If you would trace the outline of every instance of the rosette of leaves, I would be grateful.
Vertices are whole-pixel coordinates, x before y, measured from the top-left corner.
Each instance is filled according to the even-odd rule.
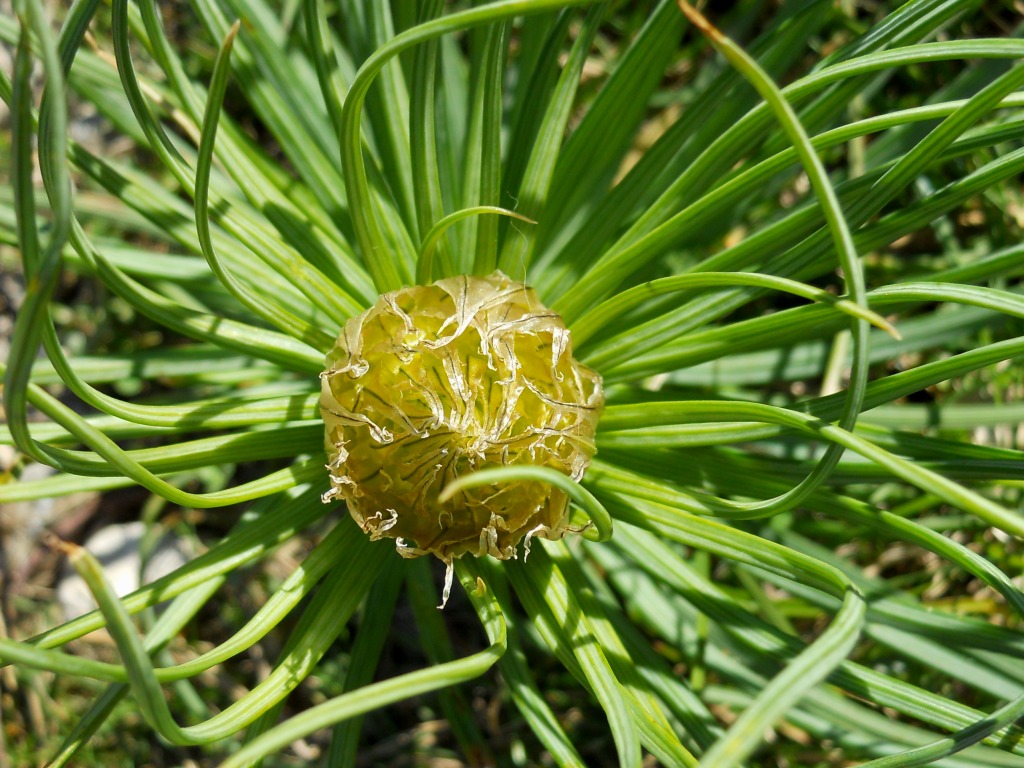
[[[11,111],[11,185],[1,210],[3,239],[19,254],[27,287],[4,366],[5,442],[57,474],[0,485],[3,502],[137,486],[180,510],[242,511],[233,529],[181,570],[118,599],[87,551],[59,542],[92,587],[101,610],[28,638],[0,638],[0,657],[20,673],[41,670],[106,686],[41,759],[68,765],[126,695],[166,743],[202,746],[235,767],[256,762],[306,737],[332,741],[324,765],[354,765],[362,716],[418,696],[425,718],[439,705],[453,736],[427,755],[453,750],[471,764],[640,765],[644,752],[670,766],[853,762],[881,765],[1016,766],[1024,759],[1019,583],[1023,454],[1017,449],[1024,305],[1019,294],[1024,52],[1010,4],[928,0],[875,6],[807,0],[739,4],[710,22],[684,3],[503,0],[489,3],[193,0],[163,19],[154,1],[72,2],[53,29],[38,0],[20,0],[0,28],[15,53],[0,90]],[[318,403],[324,358],[345,322],[400,287],[498,270],[531,286],[568,327],[577,358],[603,376],[607,397],[594,460],[579,484],[550,466],[508,465],[459,476],[444,492],[525,481],[557,485],[594,541],[538,542],[527,561],[461,557],[451,604],[437,613],[428,558],[404,561],[387,542],[371,542],[344,511],[319,501],[329,484]],[[214,610],[229,575],[300,536],[311,551],[251,615],[225,614],[229,637],[178,662],[160,652],[203,610]],[[76,275],[146,321],[135,347],[68,353],[55,288]],[[289,626],[279,657],[235,699],[204,704],[189,685]],[[85,108],[134,149],[119,156],[76,142],[71,120]],[[376,674],[383,647],[417,636],[423,667]],[[104,625],[117,643],[117,662],[66,652],[67,643]],[[324,674],[335,676],[330,697],[280,716],[289,693]],[[498,715],[476,718],[460,683],[470,681]],[[133,617],[161,602],[166,607],[142,634]],[[132,377],[138,396],[110,386]]]

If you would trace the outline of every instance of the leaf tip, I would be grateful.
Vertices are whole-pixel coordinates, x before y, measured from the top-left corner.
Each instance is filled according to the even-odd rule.
[[[227,47],[232,45],[239,32],[242,23],[241,19],[236,19],[225,36],[223,46]]]
[[[42,543],[46,546],[63,554],[70,558],[75,558],[81,555],[83,548],[71,542],[64,540],[51,531],[45,531],[42,536]]]
[[[686,0],[677,0],[677,4],[682,12],[691,23],[714,42],[724,41],[726,39],[723,33],[715,27],[693,6]]]

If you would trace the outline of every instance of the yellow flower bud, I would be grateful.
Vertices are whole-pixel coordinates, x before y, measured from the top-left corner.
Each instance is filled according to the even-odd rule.
[[[404,556],[433,554],[448,563],[466,553],[514,558],[520,542],[535,535],[556,540],[568,530],[568,500],[564,492],[538,481],[512,481],[469,489],[442,503],[437,496],[451,480],[479,469],[521,464],[551,467],[579,480],[595,451],[594,434],[604,400],[600,375],[573,359],[569,332],[559,316],[539,303],[534,291],[498,272],[488,277],[459,276],[383,294],[374,306],[346,323],[323,371],[320,409],[324,420],[331,486],[324,499],[342,498],[356,521],[373,538],[392,537]]]

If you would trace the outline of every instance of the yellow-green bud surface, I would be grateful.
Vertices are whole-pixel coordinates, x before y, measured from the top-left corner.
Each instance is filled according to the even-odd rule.
[[[373,538],[392,537],[404,556],[434,554],[447,563],[466,553],[506,559],[516,556],[518,543],[533,536],[557,539],[568,530],[568,500],[564,492],[543,482],[518,480],[470,488],[441,503],[437,497],[449,482],[474,470],[521,464],[551,467],[579,481],[595,451],[594,437],[604,398],[600,375],[574,360],[569,332],[559,316],[541,304],[533,290],[499,272],[487,277],[454,276],[429,286],[413,286],[382,295],[373,307],[346,323],[323,371],[320,407],[324,420],[331,486],[324,499],[343,498],[356,522]]]

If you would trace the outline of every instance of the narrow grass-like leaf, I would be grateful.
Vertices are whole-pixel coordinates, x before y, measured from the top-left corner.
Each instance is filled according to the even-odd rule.
[[[177,635],[223,584],[225,577],[221,576],[206,581],[187,593],[176,598],[161,614],[152,628],[143,640],[143,648],[149,652],[157,651]],[[68,764],[86,744],[90,738],[110,716],[114,707],[128,692],[128,684],[115,684],[108,687],[93,703],[89,710],[75,725],[49,763],[54,768]],[[241,527],[252,520],[242,518]]]
[[[503,176],[508,189],[515,189],[520,186],[527,162],[537,146],[536,139],[547,108],[554,108],[549,103],[552,94],[562,75],[561,60],[570,26],[576,15],[574,9],[568,8],[555,15],[524,18],[520,23],[520,35],[524,28],[545,29],[543,33],[529,39],[514,59],[516,79],[509,119],[509,141]],[[561,146],[561,136],[556,147]]]
[[[288,264],[297,286],[311,301],[330,308],[327,313],[350,314],[358,310],[360,296],[364,302],[373,298],[369,277],[352,255],[351,249],[342,234],[352,229],[348,218],[330,217],[325,208],[318,204],[314,193],[285,171],[230,120],[224,117],[217,151],[224,168],[259,213],[264,215],[304,259],[275,253],[273,249],[256,250],[259,257]],[[191,81],[185,71],[185,66],[175,53],[164,32],[154,3],[142,3],[142,19],[152,52],[195,126],[201,124],[204,105],[200,87]],[[338,287],[329,292],[316,292],[324,284],[324,274],[329,274]],[[250,223],[259,223],[258,216],[248,216]],[[347,287],[355,296],[340,287]]]
[[[490,214],[510,217],[532,224],[537,224],[534,220],[513,211],[493,206],[477,206],[456,211],[444,217],[435,223],[424,235],[417,260],[416,275],[417,284],[424,285],[431,283],[433,274],[433,254],[447,231],[452,225],[469,217],[486,214]],[[444,270],[454,268],[451,263],[447,267],[441,263],[440,268],[441,274],[452,274]]]
[[[512,620],[507,585],[500,571],[494,568],[481,568],[476,564],[468,564],[469,568],[486,574],[488,588],[493,591],[502,608],[508,630],[508,650],[498,662],[498,668],[520,713],[529,723],[533,732],[549,751],[559,768],[581,768],[584,764],[575,747],[549,706],[535,680],[519,642],[516,623]]]
[[[607,5],[601,5],[590,10],[570,51],[554,89],[547,101],[548,107],[542,118],[520,181],[516,197],[518,212],[528,217],[541,216],[544,209],[584,65],[596,34],[607,12]],[[507,237],[498,264],[501,270],[515,279],[526,280],[536,239],[527,235],[525,244],[520,238]]]
[[[18,234],[27,281],[24,300],[11,336],[7,362],[4,366],[3,405],[8,426],[18,448],[37,461],[42,457],[30,435],[27,417],[27,399],[32,360],[37,353],[43,325],[37,320],[48,312],[47,305],[60,276],[61,256],[70,216],[66,173],[56,170],[63,167],[63,154],[49,165],[58,176],[53,191],[57,223],[46,246],[41,245],[37,231],[35,202],[32,187],[32,137],[30,24],[41,39],[44,53],[44,68],[48,81],[49,128],[51,133],[59,130],[62,134],[51,139],[50,148],[63,150],[66,121],[62,75],[56,48],[37,2],[28,3],[21,18],[21,34],[15,55],[12,103],[14,119],[12,126],[12,166]]]
[[[346,222],[350,214],[345,188],[329,150],[325,146],[331,134],[326,123],[317,128],[307,120],[311,113],[309,106],[321,100],[310,98],[305,102],[296,94],[304,79],[292,70],[293,61],[275,42],[263,38],[263,30],[268,26],[253,22],[251,34],[255,36],[256,51],[251,53],[245,39],[234,57],[236,77],[244,84],[248,100],[278,139],[281,147],[287,150],[289,159],[331,221]],[[221,6],[208,0],[197,0],[194,6],[203,24],[214,39],[223,39],[230,25]],[[244,19],[249,18],[251,3],[234,3],[235,15]]]
[[[357,533],[350,525],[343,524],[335,527],[329,535],[289,577],[248,623],[227,641],[191,660],[175,666],[153,668],[155,679],[161,683],[193,677],[241,653],[256,643],[303,599],[307,596],[329,569],[352,554],[350,541]],[[16,662],[27,666],[71,675],[84,676],[112,682],[129,682],[128,674],[124,666],[70,655],[0,638],[0,662],[7,663]],[[208,584],[218,585],[224,580],[222,575],[196,588],[205,595]],[[200,606],[205,600],[198,601],[189,591],[190,602]],[[147,641],[147,649],[151,648],[151,641]]]
[[[487,594],[486,588],[474,583],[469,574],[459,578],[481,616],[491,644],[488,648],[465,658],[400,676],[364,687],[308,709],[263,734],[223,763],[224,768],[238,768],[280,749],[294,740],[317,730],[396,701],[477,677],[491,667],[505,651],[505,628],[500,609],[493,597]]]
[[[368,97],[367,112],[373,127],[374,140],[381,157],[382,168],[386,168],[390,191],[401,214],[406,227],[411,228],[416,220],[412,167],[409,142],[409,98],[403,73],[397,62],[386,64],[380,71],[376,92]],[[395,38],[390,3],[374,3],[367,5],[367,42],[378,50]]]
[[[543,615],[546,623],[538,627],[549,635],[544,638],[553,649],[574,658],[578,668],[606,713],[615,743],[619,766],[639,766],[641,760],[639,736],[621,685],[615,677],[586,617],[554,563],[541,549],[536,552],[528,567],[507,569],[510,580],[516,592],[536,621]]]
[[[652,298],[669,293],[688,290],[698,287],[713,287],[731,285],[748,285],[784,291],[810,300],[832,305],[840,312],[868,322],[896,338],[901,338],[893,325],[873,311],[846,299],[840,299],[825,291],[790,279],[754,273],[725,273],[704,272],[667,277],[640,284],[617,294],[593,308],[571,325],[574,343],[580,346],[604,327],[618,319],[625,313]]]
[[[156,580],[121,599],[122,606],[130,613],[136,613],[217,578],[258,558],[311,525],[325,514],[318,492],[307,490],[286,499],[263,500],[253,507],[244,517],[245,526],[240,524],[215,546],[173,573]],[[32,642],[44,648],[59,646],[104,626],[104,618],[97,610],[33,637]]]
[[[502,169],[502,145],[501,141],[503,90],[503,79],[509,32],[509,22],[492,25],[487,30],[482,57],[481,85],[482,111],[480,148],[479,199],[475,202],[481,206],[496,207],[501,205]],[[491,274],[498,265],[498,220],[490,217],[485,217],[477,222],[477,238],[473,261],[473,274],[483,276]],[[474,158],[468,158],[469,162],[474,162]]]
[[[666,715],[666,709],[655,693],[650,690],[644,679],[638,672],[623,642],[616,633],[611,616],[618,611],[599,600],[593,593],[579,569],[576,559],[561,541],[545,547],[545,556],[550,557],[564,579],[569,590],[580,606],[617,679],[629,697],[634,719],[642,719],[645,724],[639,730],[647,746],[663,763],[697,768],[697,759],[684,746],[673,731]]]
[[[331,575],[329,588],[319,592],[302,626],[298,628],[291,653],[271,674],[243,699],[203,723],[182,728],[174,720],[162,695],[149,658],[124,608],[107,582],[97,561],[83,549],[72,545],[62,545],[94,595],[125,663],[133,691],[146,718],[165,738],[179,744],[209,743],[239,729],[293,689],[333,641],[365,592],[352,588],[358,579],[375,572],[382,564],[382,549],[357,538],[351,541],[362,543],[362,552],[341,564]]]
[[[116,291],[144,314],[187,336],[218,342],[231,348],[252,354],[256,357],[272,359],[288,368],[316,373],[322,368],[321,355],[306,345],[288,336],[182,306],[170,300],[129,277],[104,259],[88,239],[79,224],[72,220],[71,242],[76,249]]]
[[[397,596],[404,577],[403,568],[389,567],[384,569],[368,593],[358,631],[353,644],[350,663],[345,675],[344,687],[346,692],[357,690],[371,683],[381,655],[393,617]],[[342,768],[355,765],[358,753],[359,735],[362,725],[362,717],[353,716],[336,725],[332,733],[331,744],[326,763],[329,768]]]
[[[327,348],[333,339],[331,335],[294,315],[282,307],[276,307],[253,291],[244,289],[232,275],[222,268],[211,244],[208,217],[209,175],[217,124],[228,72],[228,62],[236,32],[228,31],[225,36],[203,122],[202,138],[195,174],[155,119],[145,101],[136,77],[129,50],[126,0],[121,0],[113,5],[113,36],[121,79],[136,117],[161,160],[182,186],[196,201],[196,221],[200,247],[214,271],[224,284],[267,321],[304,341],[314,348]],[[249,227],[250,242],[273,250],[275,245],[266,238],[260,238],[254,227]],[[323,303],[318,294],[312,294],[314,303]],[[239,220],[238,227],[244,231],[245,223]]]
[[[863,596],[851,585],[841,609],[827,630],[821,635],[802,653],[794,658],[758,695],[730,727],[729,731],[703,756],[701,764],[710,768],[722,768],[739,764],[756,748],[765,729],[783,716],[807,690],[825,678],[852,650],[860,635],[866,608]]]
[[[866,55],[848,63],[840,64],[807,77],[781,91],[789,102],[798,103],[813,91],[841,78],[885,68],[890,66],[938,59],[964,52],[958,42],[950,46],[943,44],[928,44],[908,47],[896,53],[884,52]],[[608,252],[602,258],[603,262],[629,266],[620,268],[617,275],[602,271],[594,273],[602,280],[605,294],[619,280],[638,267],[644,258],[640,255],[646,247],[645,242],[655,242],[671,238],[669,234],[677,224],[674,217],[638,241]],[[719,158],[727,153],[724,147],[749,145],[749,134],[753,127],[763,125],[768,118],[766,112],[767,106],[763,105],[751,112],[716,141],[717,150],[704,153],[709,157]],[[977,115],[979,110],[987,108],[991,101],[1013,89],[1014,78],[1004,78],[1002,82],[971,100],[963,109],[965,115]],[[992,40],[993,46],[961,46],[977,55],[992,57],[1012,57],[1016,41]],[[862,198],[861,205],[847,210],[847,218],[853,227],[866,220],[865,211],[877,211],[887,198],[880,196]],[[587,305],[577,290],[566,300],[567,306],[555,301],[556,307],[571,318],[576,310]],[[686,174],[707,175],[708,169],[694,165]],[[830,239],[827,234],[822,233],[822,243]],[[945,134],[942,139],[950,139],[951,135]],[[920,154],[917,159],[921,160],[926,155]],[[974,53],[983,48],[985,53]]]
[[[275,306],[258,293],[239,282],[221,262],[217,255],[210,237],[210,221],[209,182],[218,122],[227,84],[229,61],[233,42],[240,26],[240,22],[236,22],[229,31],[221,46],[216,59],[201,132],[202,137],[196,162],[194,195],[198,238],[204,255],[217,278],[243,305],[247,306],[266,321],[292,334],[315,347],[325,347],[331,343],[331,335],[313,328],[309,324],[280,307]]]
[[[504,466],[475,471],[457,478],[444,487],[438,498],[441,503],[466,489],[498,482],[518,480],[535,480],[555,486],[564,492],[590,516],[596,535],[586,537],[596,541],[607,541],[612,535],[612,524],[610,515],[592,494],[568,476],[550,467],[526,465],[508,465]]]
[[[671,0],[661,0],[649,16],[633,43],[626,49],[607,83],[568,140],[560,153],[551,182],[541,230],[538,234],[539,246],[543,248],[546,240],[552,237],[578,209],[590,207],[596,197],[593,190],[606,190],[619,167],[619,159],[643,116],[640,106],[645,98],[657,85],[666,64],[677,45],[684,25]]]
[[[639,673],[646,679],[651,687],[672,710],[685,729],[684,737],[693,741],[695,752],[699,754],[724,733],[718,722],[695,691],[674,673],[668,662],[651,647],[641,627],[631,621],[623,614],[612,614],[610,618],[627,649],[629,657],[635,664]],[[587,555],[593,558],[601,567],[601,574],[614,575],[612,579],[604,581],[604,587],[610,588],[608,582],[622,578],[631,583],[636,569],[613,547],[588,549]],[[687,643],[675,641],[674,646],[681,653]],[[633,599],[637,597],[631,590],[627,590]],[[686,626],[696,625],[696,620]],[[625,609],[629,612],[628,600]]]
[[[558,295],[570,287],[595,254],[602,252],[608,240],[634,217],[641,217],[630,229],[634,235],[647,231],[641,220],[649,219],[649,226],[661,223],[680,207],[681,200],[692,200],[690,185],[682,179],[683,172],[703,150],[752,105],[756,94],[745,88],[736,88],[740,77],[733,69],[726,67],[703,89],[698,91],[679,117],[609,192],[599,200],[568,241],[544,255],[543,283],[550,286],[551,295]],[[766,71],[778,79],[792,67],[808,38],[822,22],[825,16],[815,4],[799,4],[794,4],[795,18],[780,11],[777,24],[770,22],[750,48]],[[709,70],[718,64],[710,61],[702,63],[702,69]],[[677,187],[683,198],[673,192]]]
[[[1024,535],[1024,517],[1005,508],[915,463],[889,453],[870,442],[837,426],[822,423],[805,415],[763,404],[731,402],[694,401],[685,403],[659,403],[653,407],[657,409],[657,424],[665,424],[680,416],[703,420],[716,415],[727,421],[770,421],[813,433],[829,440],[833,440],[886,468],[896,476],[936,494],[951,504],[977,515],[990,524],[1017,535]],[[726,508],[744,508],[750,505],[721,500],[715,500]],[[645,407],[621,406],[621,413],[641,413]]]
[[[363,102],[372,82],[390,59],[407,49],[451,31],[504,20],[520,14],[541,12],[568,4],[554,0],[506,0],[481,7],[455,13],[420,25],[404,32],[376,50],[362,66],[345,101],[340,139],[343,169],[351,207],[354,214],[357,240],[380,292],[394,289],[403,284],[402,275],[395,261],[388,259],[372,259],[371,254],[386,251],[387,247],[370,204],[369,189],[359,136],[359,125]],[[585,4],[595,0],[572,0],[571,4]]]
[[[971,726],[961,730],[949,738],[941,739],[930,744],[898,754],[873,760],[862,764],[871,768],[907,768],[911,766],[926,765],[961,751],[1018,720],[1024,713],[1024,695],[1008,703],[995,712]]]
[[[831,681],[860,696],[864,696],[941,728],[956,730],[973,725],[983,714],[972,708],[963,706],[914,686],[900,682],[846,660],[831,677]],[[661,534],[700,547],[710,547],[727,558],[745,558],[746,547],[739,549],[732,548],[748,535],[733,531],[724,536],[711,535],[715,527],[702,520],[694,527],[698,520],[661,512],[658,505],[640,502],[628,506],[616,505],[616,511],[622,513],[623,517],[644,527],[652,527]],[[686,592],[687,598],[710,615],[721,616],[721,626],[754,648],[765,650],[776,649],[772,654],[787,660],[792,651],[779,652],[787,643],[776,629],[754,617],[745,609],[739,606],[726,613],[721,612],[730,601],[719,598],[711,599],[712,595],[722,595],[717,587],[709,582],[697,585]],[[986,743],[1000,745],[1003,738],[1017,754],[1024,754],[1020,733],[1012,730],[986,739]],[[658,579],[684,568],[686,564],[670,555],[669,560],[659,560],[661,570],[656,573]],[[786,570],[763,559],[756,567],[784,574]],[[835,586],[821,585],[827,591],[842,596],[841,579]],[[653,559],[641,560],[637,563],[647,569],[656,567]],[[769,555],[768,543],[761,539],[760,556]],[[795,552],[790,551],[782,560],[796,565]],[[758,551],[757,537],[750,537],[753,547],[748,548],[751,553]],[[750,634],[745,628],[754,623],[761,628]],[[807,584],[809,572],[795,579]],[[720,544],[729,540],[733,542],[723,549]],[[819,572],[816,565],[811,572]]]
[[[439,601],[430,573],[431,562],[426,559],[419,559],[407,565],[407,591],[415,619],[420,643],[429,663],[435,666],[453,661],[456,657],[452,638],[444,624],[443,615],[438,611]],[[448,689],[437,692],[441,712],[450,725],[454,736],[462,754],[478,756],[483,763],[493,763],[495,758],[490,746],[472,714],[472,707],[460,689]],[[441,604],[447,600],[447,596],[441,596]]]
[[[53,397],[33,385],[29,389],[28,396],[29,402],[81,440],[119,472],[161,496],[176,503],[198,507],[210,507],[225,506],[283,490],[314,479],[318,461],[299,463],[290,468],[224,491],[199,494],[183,491],[171,485],[137,462],[111,440]],[[49,447],[36,443],[30,450],[44,462],[60,468],[67,464],[74,467],[76,457],[65,449]]]
[[[436,97],[435,88],[439,52],[438,41],[432,40],[424,43],[416,49],[409,108],[410,116],[410,146],[413,192],[416,212],[417,238],[422,241],[431,226],[443,216],[443,205],[438,166],[435,107]],[[419,7],[420,21],[436,18],[444,8],[442,0],[430,0]],[[454,269],[449,256],[442,246],[440,259],[442,272],[451,275]]]

